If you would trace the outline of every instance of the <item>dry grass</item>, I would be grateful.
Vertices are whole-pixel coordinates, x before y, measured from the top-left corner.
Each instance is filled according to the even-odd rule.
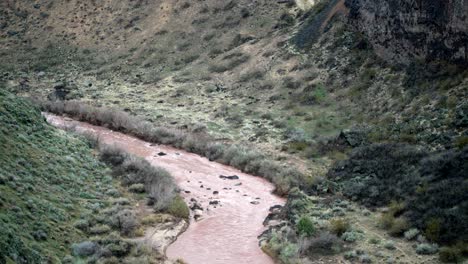
[[[116,109],[95,107],[75,101],[59,101],[55,102],[49,101],[35,101],[41,106],[43,111],[47,111],[61,115],[67,115],[79,120],[90,123],[95,125],[104,126],[124,133],[133,135],[143,140],[153,143],[168,145],[189,151],[219,162],[238,168],[244,172],[263,177],[271,181],[276,185],[278,194],[285,195],[292,187],[305,186],[304,175],[295,169],[287,168],[278,162],[270,160],[261,153],[250,148],[216,143],[211,140],[209,135],[205,133],[190,133],[181,130],[161,127],[156,126],[149,122],[137,117]],[[104,153],[103,158],[113,163],[122,161],[112,159],[119,159],[119,156],[112,155],[104,157],[109,154]]]
[[[100,146],[101,159],[114,167],[114,175],[118,177],[124,185],[129,186],[135,184],[144,184],[146,193],[150,202],[156,210],[167,210],[177,197],[176,192],[177,187],[169,173],[162,168],[153,166],[145,160],[126,153],[124,151],[112,146]]]

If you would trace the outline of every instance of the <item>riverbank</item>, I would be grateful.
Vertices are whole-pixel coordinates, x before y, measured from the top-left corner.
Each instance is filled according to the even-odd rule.
[[[104,128],[54,115],[46,114],[48,122],[57,127],[64,128],[72,128],[79,133],[90,133],[98,137],[100,142],[120,148],[131,154],[144,158],[153,165],[159,166],[170,172],[181,190],[181,194],[192,209],[192,218],[196,218],[182,235],[167,250],[168,258],[175,259],[180,258],[192,263],[238,263],[241,258],[247,262],[264,263],[274,263],[271,259],[259,249],[257,237],[264,229],[263,222],[269,213],[270,207],[283,204],[285,200],[272,194],[274,186],[263,178],[251,176],[231,167],[210,161],[206,158],[167,146],[153,144]],[[226,240],[237,247],[226,246]]]

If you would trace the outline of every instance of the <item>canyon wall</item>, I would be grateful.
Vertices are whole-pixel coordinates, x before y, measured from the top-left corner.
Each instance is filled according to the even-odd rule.
[[[446,61],[464,65],[468,65],[468,0],[346,0],[346,6],[350,9],[349,23],[364,34],[369,40],[378,54],[382,57],[399,63],[408,64],[415,59],[430,61]]]

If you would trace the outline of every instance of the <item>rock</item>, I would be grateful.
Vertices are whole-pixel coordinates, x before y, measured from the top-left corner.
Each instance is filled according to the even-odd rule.
[[[355,128],[357,129],[346,129],[341,131],[337,139],[337,143],[340,143],[344,145],[348,145],[352,147],[356,147],[368,144],[367,133],[368,132],[363,129],[359,129]]]
[[[239,179],[239,176],[235,175],[229,176],[220,175],[219,178],[224,179],[231,180],[235,180]]]
[[[266,226],[269,224],[271,224],[270,221],[277,221],[281,220],[281,209],[284,208],[280,205],[276,205],[269,208],[269,210],[270,212],[263,222],[263,225]]]
[[[166,156],[167,154],[163,152],[160,152],[156,155],[161,156]]]
[[[200,188],[204,188],[204,186],[202,185],[200,185]]]
[[[210,200],[209,205],[218,205],[219,203],[219,201],[215,200],[211,201]]]
[[[79,91],[77,86],[71,83],[67,83],[63,81],[59,81],[59,82],[54,83],[53,87],[54,91],[48,95],[48,99],[53,101],[62,100],[70,100],[77,99],[82,97],[82,95]]]
[[[445,61],[468,65],[468,51],[465,46],[468,41],[468,1],[402,0],[346,0],[345,4],[349,11],[349,24],[354,27],[366,36],[376,52],[382,58],[402,64],[409,64],[416,58],[425,62],[436,61]]]
[[[202,206],[198,203],[196,202],[192,204],[189,208],[194,211],[197,210],[203,210]]]
[[[201,219],[203,215],[203,211],[201,210],[194,210],[194,218],[196,221],[200,220],[200,217]]]
[[[220,193],[218,191],[214,191],[213,194],[216,195]]]
[[[252,201],[249,203],[256,205],[257,205],[261,202],[256,201]]]
[[[279,210],[280,210],[284,207],[281,205],[275,205],[269,208],[270,213],[271,212]]]
[[[188,193],[192,193],[189,191],[185,190],[184,192],[188,194]]]
[[[241,183],[237,183],[233,186],[241,186],[243,184]]]

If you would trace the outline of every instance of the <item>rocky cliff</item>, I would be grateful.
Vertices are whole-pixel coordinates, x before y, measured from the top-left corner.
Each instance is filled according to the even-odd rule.
[[[350,10],[350,23],[367,36],[378,54],[383,57],[401,63],[408,64],[414,58],[429,61],[439,60],[453,62],[459,64],[468,65],[468,1],[464,0],[346,0],[346,5]]]

